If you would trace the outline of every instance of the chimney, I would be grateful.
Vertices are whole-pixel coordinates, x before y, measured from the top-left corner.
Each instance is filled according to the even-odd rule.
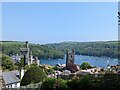
[[[24,42],[26,43],[26,46],[24,47],[29,48],[28,41]]]

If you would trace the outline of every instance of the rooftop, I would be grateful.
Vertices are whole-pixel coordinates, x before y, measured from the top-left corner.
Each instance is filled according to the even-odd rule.
[[[14,83],[16,83],[20,82],[20,79],[15,75],[18,75],[18,71],[11,71],[9,72],[3,72],[3,79],[6,85]]]

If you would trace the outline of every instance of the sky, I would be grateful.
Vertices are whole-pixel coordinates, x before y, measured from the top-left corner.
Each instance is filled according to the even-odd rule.
[[[60,2],[44,2],[46,3],[40,2],[35,3],[33,2],[5,2],[2,5],[2,40],[13,41],[28,41],[32,43],[37,43],[41,44],[52,43],[68,41],[86,42],[95,41],[103,41],[118,40],[118,21],[117,17],[118,7],[118,3],[116,2],[79,2],[73,3],[75,2]]]

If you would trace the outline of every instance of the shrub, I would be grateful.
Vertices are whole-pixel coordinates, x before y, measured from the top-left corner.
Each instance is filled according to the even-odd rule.
[[[120,88],[120,75],[118,74],[105,74],[102,81],[103,81],[102,84],[102,89],[106,89],[119,90]]]
[[[14,68],[14,64],[12,60],[13,59],[8,56],[3,54],[2,55],[2,62],[1,67],[2,65],[3,70],[8,69],[9,70],[13,70]]]
[[[41,90],[68,90],[69,88],[67,85],[67,81],[66,81],[62,79],[50,78],[48,78],[42,83]]]
[[[83,62],[80,67],[80,68],[85,69],[87,69],[88,67],[88,69],[92,67],[88,62]]]
[[[45,82],[44,80],[41,87],[41,90],[53,90],[54,88],[55,83],[56,79],[54,78],[47,78],[46,80],[45,78]]]
[[[25,86],[25,85],[38,83],[42,81],[46,78],[46,75],[40,67],[34,66],[35,67],[30,67],[25,73],[20,84],[21,86]]]

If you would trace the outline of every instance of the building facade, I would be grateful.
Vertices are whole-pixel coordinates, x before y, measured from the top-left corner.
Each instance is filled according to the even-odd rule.
[[[20,88],[20,83],[19,72],[17,71],[11,71],[7,72],[3,72],[3,83],[4,81],[3,86],[5,88]]]

